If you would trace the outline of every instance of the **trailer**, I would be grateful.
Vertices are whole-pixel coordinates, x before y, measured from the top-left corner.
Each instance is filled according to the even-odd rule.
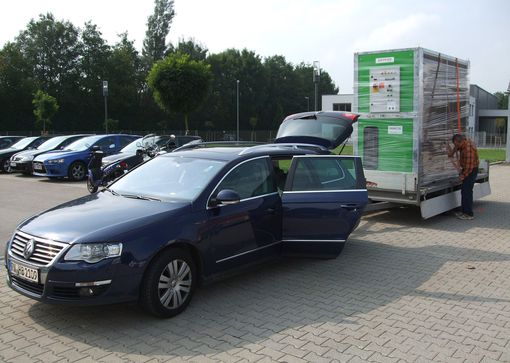
[[[455,133],[465,133],[469,114],[469,62],[422,48],[400,49],[358,53],[354,54],[354,96],[353,111],[360,115],[353,132],[353,147],[355,155],[361,156],[367,181],[370,200],[376,204],[369,208],[375,209],[383,205],[414,205],[420,207],[422,217],[426,219],[460,206],[460,187],[457,161],[447,156],[446,147]],[[474,200],[490,194],[488,161],[481,160],[474,190]]]

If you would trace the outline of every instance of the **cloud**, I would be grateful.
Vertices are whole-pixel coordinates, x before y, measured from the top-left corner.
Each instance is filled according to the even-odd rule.
[[[439,21],[439,16],[420,13],[409,15],[401,19],[389,21],[382,25],[372,30],[367,36],[357,39],[353,45],[353,52],[357,52],[371,50],[382,50],[396,48],[413,47],[420,46],[421,41],[427,33],[427,28],[435,26]]]

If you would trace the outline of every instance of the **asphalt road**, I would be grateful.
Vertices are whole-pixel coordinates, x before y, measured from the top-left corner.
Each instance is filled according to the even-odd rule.
[[[0,256],[3,256],[6,243],[11,236],[18,224],[25,219],[39,212],[58,205],[62,203],[88,194],[85,182],[53,181],[47,178],[43,178],[18,174],[0,174]]]

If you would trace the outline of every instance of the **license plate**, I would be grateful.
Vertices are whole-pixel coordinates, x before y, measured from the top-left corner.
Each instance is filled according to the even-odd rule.
[[[14,167],[18,164],[16,162],[10,162],[11,167]]]
[[[42,165],[38,164],[34,164],[33,166],[34,170],[42,170]]]
[[[39,281],[39,277],[38,270],[21,265],[14,262],[11,262],[11,274],[22,279],[33,282],[38,283]]]

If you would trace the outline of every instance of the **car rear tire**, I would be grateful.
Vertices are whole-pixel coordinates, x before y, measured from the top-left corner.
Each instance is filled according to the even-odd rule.
[[[68,170],[68,176],[70,180],[75,181],[83,180],[85,178],[86,174],[86,167],[84,163],[79,161],[74,161],[70,166]]]
[[[198,279],[196,270],[196,266],[191,256],[187,251],[177,248],[173,248],[162,252],[151,264],[145,274],[140,293],[140,304],[146,311],[156,316],[163,318],[167,318],[172,317],[184,311],[190,302]]]

